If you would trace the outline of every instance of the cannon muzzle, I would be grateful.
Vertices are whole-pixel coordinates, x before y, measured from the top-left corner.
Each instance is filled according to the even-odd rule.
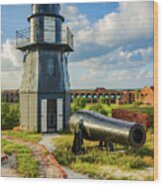
[[[131,146],[136,148],[141,146],[145,143],[146,137],[146,132],[143,126],[134,122],[130,122],[118,119],[108,117],[98,113],[91,111],[84,110],[74,113],[70,118],[69,123],[69,127],[71,132],[75,132],[77,126],[82,120],[83,126],[82,132],[83,138],[93,141],[99,141],[112,142],[121,144]]]

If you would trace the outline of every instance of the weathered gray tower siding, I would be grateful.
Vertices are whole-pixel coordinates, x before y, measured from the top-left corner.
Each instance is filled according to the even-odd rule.
[[[71,39],[72,35],[67,27],[66,33],[66,37],[63,37],[62,27],[62,23],[64,19],[59,13],[60,6],[58,4],[54,5],[32,5],[32,15],[28,19],[30,23],[30,30],[29,34],[30,36],[28,42],[23,44],[19,41],[26,41],[22,39],[22,33],[18,33],[18,40],[17,48],[24,52],[24,70],[21,83],[20,90],[20,118],[21,126],[28,131],[41,132],[44,124],[48,126],[47,122],[51,121],[52,119],[55,120],[54,129],[52,125],[49,131],[61,130],[61,126],[58,128],[56,125],[60,126],[59,121],[63,124],[62,129],[67,128],[68,121],[70,112],[70,86],[67,65],[67,52],[73,51],[72,47],[72,43]],[[47,101],[46,115],[43,115],[43,109],[42,105],[44,100]],[[58,107],[58,101],[62,101],[63,109]],[[60,115],[63,115],[63,123],[61,121]],[[63,113],[57,109],[63,110]]]
[[[20,113],[21,113],[20,117],[20,121],[23,128],[30,131],[37,131],[37,127],[38,119],[37,115],[38,109],[38,93],[37,95],[38,89],[38,81],[39,61],[38,59],[39,53],[37,49],[36,49],[32,51],[31,51],[27,54],[24,57],[24,73],[23,73],[21,85],[20,90]]]
[[[66,127],[70,112],[70,93],[68,89],[66,89],[66,83],[70,83],[65,81],[64,80],[64,76],[66,76],[66,74],[63,70],[65,64],[65,60],[64,59],[66,56],[59,51],[40,49],[39,52],[39,82],[38,87],[39,93],[38,91],[39,109],[39,115],[41,115],[41,100],[44,99],[56,99],[61,98],[64,100],[63,103],[63,112],[64,116],[63,119],[63,125],[65,129]],[[38,130],[41,131],[40,126],[38,126]],[[38,117],[40,124],[41,120],[40,122],[41,117]],[[68,77],[66,79],[68,82]],[[65,71],[67,68],[66,66]]]
[[[38,120],[38,95],[35,93],[31,94],[33,93],[28,94],[30,93],[21,93],[20,96],[20,105],[21,115],[20,120],[22,128],[28,131],[35,132],[39,131],[38,130],[37,126]]]

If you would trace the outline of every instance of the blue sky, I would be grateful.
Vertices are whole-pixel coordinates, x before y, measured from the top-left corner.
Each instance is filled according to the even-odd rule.
[[[5,42],[5,40],[9,38],[14,39],[15,37],[15,31],[20,29],[25,28],[29,26],[28,23],[27,18],[31,13],[31,6],[30,4],[22,5],[24,4],[20,5],[3,5],[2,8],[2,26],[3,34],[2,41]],[[83,14],[87,14],[91,22],[94,22],[103,17],[106,13],[110,12],[115,11],[118,6],[118,3],[114,2],[116,3],[69,3],[68,6],[74,6],[78,8],[80,13]]]
[[[69,56],[69,71],[72,88],[90,88],[103,87],[113,89],[121,89],[140,88],[144,86],[149,86],[153,85],[153,2],[129,2],[113,3],[77,3],[61,4],[61,12],[65,17],[66,23],[73,32],[75,41],[75,51]],[[2,89],[9,88],[18,88],[20,83],[22,71],[22,53],[16,50],[13,43],[15,38],[15,34],[16,30],[28,27],[27,17],[31,14],[31,5],[2,5],[2,26],[1,30],[2,44],[2,52],[1,56],[2,66]]]

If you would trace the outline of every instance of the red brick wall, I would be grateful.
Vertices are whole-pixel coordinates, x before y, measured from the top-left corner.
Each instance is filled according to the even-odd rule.
[[[137,123],[141,124],[146,127],[150,126],[150,115],[148,114],[143,113],[139,113],[131,111],[119,109],[112,109],[112,117],[115,118],[124,120],[133,122],[137,122]]]

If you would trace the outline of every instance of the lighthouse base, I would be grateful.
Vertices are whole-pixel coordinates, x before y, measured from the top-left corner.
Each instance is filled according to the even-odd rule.
[[[20,116],[21,128],[22,128],[27,131],[34,132],[52,132],[61,131],[67,129],[68,123],[69,114],[70,110],[68,104],[70,100],[69,93],[68,95],[62,94],[58,95],[54,94],[41,94],[21,93],[20,96],[20,111],[21,115]]]

